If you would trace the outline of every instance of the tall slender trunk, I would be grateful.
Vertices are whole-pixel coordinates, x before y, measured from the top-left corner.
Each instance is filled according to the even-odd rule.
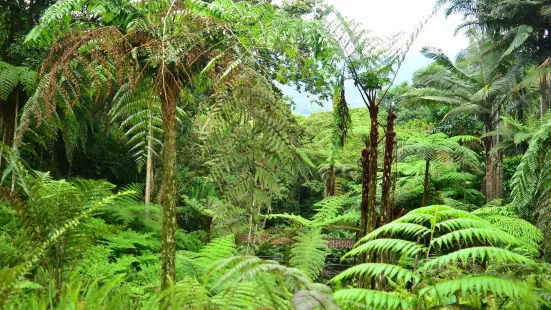
[[[499,152],[496,152],[496,174],[495,191],[496,199],[503,199],[505,198],[504,191],[504,178],[503,159],[503,155],[501,151],[497,151]]]
[[[489,202],[495,199],[496,195],[495,191],[496,171],[494,163],[495,162],[494,155],[490,153],[491,150],[494,144],[495,137],[486,137],[484,145],[485,147],[486,169],[485,182],[485,188],[486,200]]]
[[[430,170],[430,160],[426,160],[425,170],[424,181],[424,187],[422,203],[422,207],[425,207],[427,204],[430,186],[429,181],[430,173],[429,168]]]
[[[145,195],[144,199],[145,204],[149,204],[151,203],[153,174],[153,169],[152,158],[153,154],[152,149],[152,130],[151,119],[150,117],[149,122],[148,139],[147,146],[148,150],[147,151],[146,174]]]
[[[549,105],[551,100],[547,78],[544,74],[540,79],[540,115],[542,119],[549,109]]]
[[[382,214],[382,221],[381,226],[392,221],[393,211],[393,206],[390,199],[390,192],[392,183],[391,180],[392,165],[394,152],[394,146],[396,133],[394,130],[394,122],[397,116],[396,114],[392,112],[392,108],[391,106],[387,119],[386,137],[385,144],[385,148],[383,164],[383,176],[381,204]]]
[[[371,121],[369,152],[369,167],[368,196],[367,223],[366,232],[368,233],[374,230],[377,222],[376,205],[377,180],[378,148],[378,141],[379,137],[378,128],[378,107],[375,102],[375,98],[374,97],[369,109]]]
[[[367,225],[368,213],[368,203],[369,181],[369,151],[367,147],[362,150],[361,164],[362,168],[362,189],[361,212],[361,233],[360,237],[364,237],[367,233],[367,229],[368,223]]]
[[[0,142],[5,144],[5,134],[6,132],[4,124],[5,123],[4,119],[6,115],[4,107],[2,102],[0,102],[0,112],[2,112],[2,115],[0,115]],[[0,148],[0,170],[2,169],[3,163],[3,150],[4,149]]]
[[[162,249],[161,253],[162,259],[162,268],[161,273],[162,279],[162,289],[166,289],[170,284],[170,280],[175,280],[175,265],[176,247],[175,238],[177,226],[176,217],[177,190],[176,181],[176,111],[178,91],[170,88],[169,92],[161,92],[163,119],[164,140],[163,159],[163,178],[162,201],[163,212],[162,233]]]
[[[329,178],[329,185],[327,193],[327,196],[334,196],[335,194],[335,172],[334,165],[332,164],[330,165]]]
[[[16,137],[18,122],[18,118],[19,106],[18,108],[19,102],[19,97],[17,93],[15,93],[15,108],[14,119],[13,123],[14,123],[13,129],[12,148],[15,148]],[[12,170],[12,178],[11,189],[10,194],[14,192],[15,188],[16,173],[14,168],[14,170]]]
[[[485,190],[486,198],[487,202],[504,198],[503,179],[503,173],[502,152],[498,151],[492,152],[492,149],[498,144],[498,140],[496,136],[485,137],[484,143],[486,163]],[[498,120],[493,120],[492,124],[486,125],[486,132],[491,132],[498,129]]]

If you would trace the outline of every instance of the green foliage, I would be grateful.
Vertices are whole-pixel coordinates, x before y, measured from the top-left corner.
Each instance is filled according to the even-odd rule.
[[[401,156],[407,157],[409,156],[418,157],[426,161],[452,161],[466,168],[470,168],[474,170],[479,169],[478,164],[478,157],[475,152],[460,143],[461,142],[475,141],[478,138],[470,136],[464,136],[448,137],[442,133],[437,133],[427,136],[415,136],[413,135],[407,138],[402,149],[403,155]]]
[[[512,205],[523,217],[534,221],[538,227],[542,230],[545,236],[543,248],[548,256],[550,247],[548,242],[550,230],[547,223],[549,215],[548,208],[548,202],[551,197],[549,194],[549,181],[551,180],[550,167],[551,152],[549,147],[550,143],[551,120],[547,117],[543,124],[534,134],[530,142],[528,149],[524,155],[511,181],[513,202],[512,200]]]
[[[353,308],[355,304],[366,304],[374,307],[395,309],[416,307],[429,308],[437,306],[462,305],[475,305],[485,301],[483,296],[493,296],[498,300],[521,299],[535,307],[542,302],[536,293],[540,288],[528,287],[508,275],[490,271],[511,264],[522,264],[533,267],[536,263],[532,257],[515,253],[517,248],[526,245],[500,227],[499,222],[491,223],[476,215],[446,206],[436,205],[415,210],[400,218],[375,230],[360,240],[354,249],[346,255],[368,254],[372,257],[386,257],[387,263],[369,262],[352,267],[331,280],[333,282],[342,282],[345,278],[375,279],[384,278],[389,284],[388,291],[361,289],[345,289],[335,292],[334,297],[341,306]],[[528,223],[518,219],[510,218],[511,221],[519,220],[517,225],[535,228]],[[399,289],[407,286],[410,293],[404,296],[399,294]]]
[[[17,67],[4,62],[0,61],[0,101],[7,101],[10,94],[19,86],[23,90],[28,94],[32,93],[36,87],[37,79],[37,73],[34,71],[26,67]]]
[[[541,1],[442,1],[401,45],[401,35],[381,39],[356,22],[347,19],[320,0],[285,1],[273,5],[268,1],[192,0],[135,2],[126,0],[59,0],[10,3],[0,15],[0,59],[13,63],[0,62],[0,108],[7,113],[0,118],[0,138],[14,148],[0,146],[0,307],[19,309],[389,309],[478,308],[489,309],[542,309],[551,306],[551,266],[538,259],[551,253],[549,224],[551,123],[548,116],[536,121],[549,105],[549,35],[549,6]],[[353,79],[366,104],[391,108],[398,116],[391,198],[397,219],[366,234],[342,260],[355,265],[342,272],[329,261],[344,254],[342,249],[329,249],[326,238],[349,238],[359,229],[361,190],[358,157],[372,130],[367,109],[351,109],[345,91],[346,79]],[[435,62],[414,74],[413,83],[390,88],[416,36],[441,5],[448,5],[446,13],[465,13],[470,45],[454,61],[437,48],[423,48],[422,53]],[[322,101],[332,96],[333,112],[294,117],[291,100],[285,97],[275,80],[318,95]],[[140,170],[148,159],[159,159],[161,154],[176,160],[148,179],[163,206],[142,203],[144,187],[142,177],[133,170],[132,157]],[[501,178],[510,197],[482,206],[481,183],[495,176]],[[160,240],[177,248],[175,277],[167,285],[164,274],[166,255]],[[312,282],[333,275],[334,295],[326,285]],[[435,206],[418,208],[422,195],[431,202]],[[478,161],[483,153],[487,158],[486,176]],[[164,137],[174,138],[169,149],[162,149]],[[387,109],[379,109],[379,119],[386,118]],[[504,177],[495,173],[503,162]],[[50,173],[35,171],[36,167],[52,169]],[[40,55],[46,50],[51,52],[45,60]],[[385,136],[383,123],[378,136]]]
[[[117,92],[114,96],[112,106],[108,114],[109,122],[111,126],[116,125],[116,135],[125,142],[136,161],[139,170],[145,163],[150,150],[157,159],[162,149],[162,144],[160,136],[163,132],[162,126],[161,103],[158,95],[154,93],[153,84],[151,80],[142,80],[133,91],[128,83],[124,84]]]
[[[310,279],[315,280],[325,264],[325,259],[328,253],[328,249],[320,228],[311,228],[313,229],[308,229],[304,232],[298,232],[291,250],[291,254],[290,265],[298,268],[304,271],[308,275]]]

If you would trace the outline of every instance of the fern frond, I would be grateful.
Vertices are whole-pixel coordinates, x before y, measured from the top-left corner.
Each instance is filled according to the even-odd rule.
[[[460,279],[441,282],[433,286],[428,287],[422,290],[419,295],[423,296],[426,294],[434,298],[439,298],[439,296],[447,296],[452,295],[461,290],[462,294],[481,294],[486,297],[490,294],[505,298],[510,298],[516,300],[532,300],[537,299],[532,289],[520,282],[512,280],[484,275],[478,276],[468,276]]]
[[[422,245],[420,245],[415,242],[405,240],[397,239],[375,239],[367,242],[356,247],[345,255],[343,259],[347,257],[365,253],[369,254],[384,253],[389,253],[398,254],[411,257],[420,252],[421,252],[427,249]]]
[[[337,303],[343,306],[349,305],[362,307],[366,305],[379,309],[409,309],[413,308],[413,302],[409,300],[397,297],[390,293],[386,292],[364,289],[344,289],[334,293],[333,296]]]
[[[473,262],[478,259],[482,261],[485,259],[502,261],[507,262],[530,264],[536,264],[533,260],[522,255],[520,255],[505,249],[490,247],[472,247],[458,250],[449,254],[439,256],[424,264],[421,268],[421,270],[426,270],[436,268],[440,268],[451,263],[461,262],[465,265],[468,261]]]
[[[305,231],[299,231],[294,239],[295,241],[291,249],[291,258],[289,262],[291,266],[301,269],[314,281],[319,275],[325,264],[325,259],[328,254],[327,240],[326,242],[323,238],[325,236],[321,234],[321,229],[317,228],[312,228]]]
[[[402,281],[406,283],[413,279],[417,277],[414,272],[399,266],[390,264],[378,263],[364,263],[352,267],[339,274],[330,280],[333,282],[337,282],[341,281],[346,278],[356,277],[359,276],[367,278],[374,278],[380,275],[393,280],[398,281]]]

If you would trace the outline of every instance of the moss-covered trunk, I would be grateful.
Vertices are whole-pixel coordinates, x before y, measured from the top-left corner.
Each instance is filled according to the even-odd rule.
[[[152,190],[153,184],[153,169],[152,158],[153,154],[152,149],[152,122],[150,117],[149,122],[149,126],[147,144],[147,150],[146,173],[145,196],[145,204],[151,204],[151,199],[153,188]]]
[[[163,115],[164,144],[163,155],[162,203],[163,211],[162,234],[162,268],[161,272],[162,282],[162,289],[166,289],[170,283],[169,278],[175,280],[175,263],[176,247],[175,238],[177,226],[176,217],[177,190],[176,181],[176,120],[177,90],[170,93],[163,92],[161,96],[163,105],[162,109]]]
[[[485,137],[484,143],[486,164],[485,187],[486,198],[488,202],[498,199],[504,199],[503,180],[503,160],[502,152],[498,151],[491,151],[498,143],[497,137],[493,136]],[[498,120],[491,120],[486,126],[486,132],[495,132],[498,128]]]

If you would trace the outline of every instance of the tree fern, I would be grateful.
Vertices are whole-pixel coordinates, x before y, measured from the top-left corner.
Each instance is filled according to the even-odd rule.
[[[543,231],[545,237],[544,242],[544,248],[548,255],[550,247],[548,241],[551,232],[548,227],[547,223],[549,219],[548,204],[551,198],[549,189],[550,189],[549,183],[551,179],[551,151],[549,147],[551,139],[551,118],[546,117],[542,125],[534,134],[530,142],[528,149],[524,155],[511,181],[513,198],[512,205],[519,213],[523,217],[535,221],[537,226]]]

